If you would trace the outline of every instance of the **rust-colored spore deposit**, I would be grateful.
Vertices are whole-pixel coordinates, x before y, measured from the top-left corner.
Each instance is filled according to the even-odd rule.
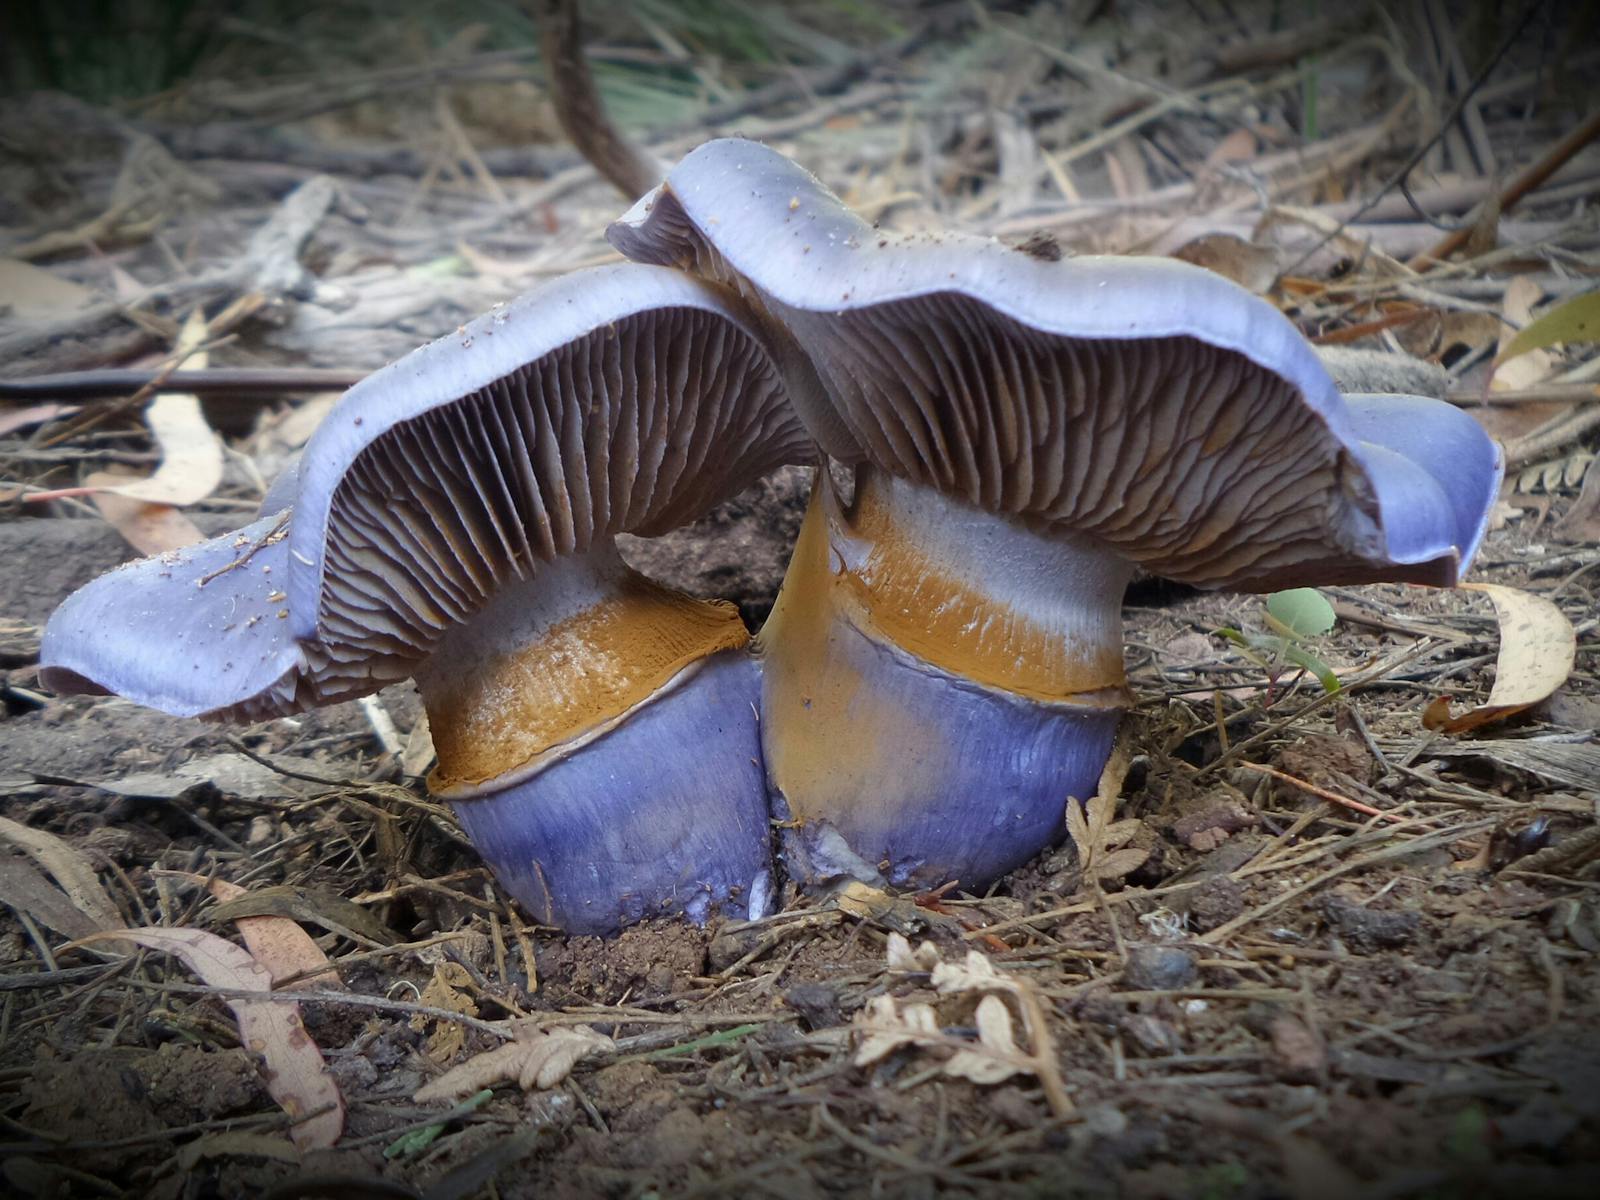
[[[543,638],[518,653],[495,655],[448,678],[423,680],[423,693],[439,761],[428,783],[434,795],[459,794],[519,770],[560,745],[601,729],[650,697],[687,666],[719,651],[743,647],[750,639],[734,604],[703,600],[660,586],[630,571],[616,595],[553,626]]]
[[[1126,704],[1122,647],[1116,640],[1098,643],[1087,637],[1070,637],[984,592],[978,582],[959,578],[919,548],[917,537],[898,523],[887,507],[876,503],[877,492],[863,488],[850,515],[851,532],[871,543],[870,555],[857,571],[844,570],[835,579],[839,599],[854,624],[954,675],[1032,700],[1095,707],[1120,707]]]
[[[873,783],[906,757],[925,764],[950,750],[927,726],[925,716],[898,707],[894,696],[863,676],[860,637],[908,652],[959,678],[1031,700],[1090,708],[1119,708],[1127,703],[1120,641],[1101,648],[1063,637],[935,565],[862,490],[848,519],[842,514],[824,476],[820,476],[777,603],[758,640],[764,673],[764,744],[769,772],[801,821],[817,814],[820,797],[874,796]],[[846,566],[833,535],[872,542],[871,552],[857,569]]]

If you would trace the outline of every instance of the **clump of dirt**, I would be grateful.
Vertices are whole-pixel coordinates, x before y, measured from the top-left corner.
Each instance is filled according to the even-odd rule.
[[[112,1142],[149,1135],[168,1127],[188,1125],[256,1107],[266,1098],[257,1058],[244,1049],[214,1050],[169,1044],[152,1051],[88,1050],[61,1058],[45,1050],[35,1062],[23,1091],[27,1103],[21,1121],[28,1127],[73,1141]],[[110,1148],[88,1151],[87,1161],[98,1165],[117,1161],[123,1156]]]
[[[1286,773],[1319,786],[1333,787],[1346,778],[1368,783],[1375,764],[1370,753],[1364,746],[1341,736],[1317,734],[1304,735],[1281,750],[1277,758],[1279,767]]]
[[[151,1106],[162,1120],[173,1125],[191,1124],[247,1109],[266,1098],[258,1059],[245,1049],[207,1051],[201,1048],[165,1044],[154,1053],[136,1057],[131,1067],[142,1076]]]
[[[1390,949],[1407,945],[1423,927],[1422,915],[1413,911],[1377,911],[1331,894],[1322,902],[1322,912],[1343,943],[1356,953],[1369,954],[1381,949]]]
[[[681,921],[657,920],[624,929],[616,938],[574,937],[541,943],[537,957],[538,971],[547,991],[564,1003],[576,1002],[570,997],[581,997],[583,1002],[613,1004],[628,995],[659,997],[689,989],[694,979],[704,973],[710,933]]]
[[[150,1100],[147,1084],[126,1052],[90,1050],[60,1058],[46,1050],[39,1055],[22,1089],[26,1104],[21,1117],[22,1125],[66,1140],[83,1143],[110,1142],[152,1134],[164,1128]],[[82,1161],[92,1170],[119,1162],[126,1156],[112,1149],[85,1148]]]

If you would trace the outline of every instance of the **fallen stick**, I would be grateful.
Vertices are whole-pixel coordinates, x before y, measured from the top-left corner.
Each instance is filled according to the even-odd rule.
[[[1499,214],[1506,212],[1530,192],[1539,186],[1600,134],[1600,110],[1597,110],[1559,142],[1539,160],[1520,173],[1499,195],[1496,202]],[[1451,232],[1426,252],[1413,257],[1407,264],[1414,269],[1441,261],[1463,246],[1471,235],[1475,222],[1467,221],[1459,228]]]

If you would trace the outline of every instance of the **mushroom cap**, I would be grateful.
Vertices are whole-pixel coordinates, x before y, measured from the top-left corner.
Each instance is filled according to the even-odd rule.
[[[57,693],[116,694],[181,717],[205,715],[275,693],[304,668],[302,650],[290,630],[283,584],[288,578],[287,511],[263,517],[235,532],[167,553],[124,564],[73,593],[51,617],[44,631],[40,653],[42,682]]]
[[[614,246],[635,260],[682,266],[737,284],[791,334],[814,368],[821,387],[791,386],[796,407],[826,452],[846,462],[864,462],[996,512],[1089,535],[1154,571],[1203,586],[1262,590],[1297,583],[1394,579],[1454,584],[1478,545],[1501,472],[1500,451],[1471,419],[1446,404],[1412,397],[1394,400],[1395,419],[1380,416],[1387,400],[1347,403],[1303,336],[1274,307],[1218,275],[1171,259],[1039,256],[994,240],[954,233],[897,235],[874,230],[799,166],[756,142],[721,139],[694,150],[607,232]]]
[[[45,682],[63,690],[108,690],[182,714],[254,720],[363,694],[410,674],[451,626],[469,618],[503,583],[533,575],[539,562],[583,551],[622,532],[652,535],[688,522],[777,466],[810,459],[811,441],[791,410],[755,320],[729,290],[670,270],[623,264],[575,273],[518,298],[382,369],[350,389],[314,434],[291,477],[273,486],[268,498],[294,507],[222,538],[110,573],[81,589],[51,618],[42,652]],[[252,552],[248,570],[224,569],[270,528],[272,537]],[[249,665],[220,671],[222,661]]]

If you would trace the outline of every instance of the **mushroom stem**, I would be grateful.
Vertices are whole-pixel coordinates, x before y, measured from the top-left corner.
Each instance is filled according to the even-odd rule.
[[[741,915],[762,915],[769,893],[770,844],[757,729],[758,671],[745,649],[749,638],[732,604],[702,601],[656,584],[627,568],[609,542],[587,553],[538,566],[536,580],[509,582],[468,622],[452,629],[416,674],[440,759],[428,782],[431,793],[451,802],[464,829],[503,885],[541,921],[577,933],[608,933],[643,917],[682,912],[700,921],[724,903]]]
[[[866,467],[859,469],[853,504],[843,508],[822,470],[775,610],[758,639],[763,669],[763,742],[773,807],[794,822],[783,848],[790,874],[812,882],[842,874],[921,887],[953,880],[977,889],[1029,859],[1063,834],[1066,799],[1092,793],[1125,703],[1119,602],[1132,569],[1123,558],[1088,538],[1028,526]]]

